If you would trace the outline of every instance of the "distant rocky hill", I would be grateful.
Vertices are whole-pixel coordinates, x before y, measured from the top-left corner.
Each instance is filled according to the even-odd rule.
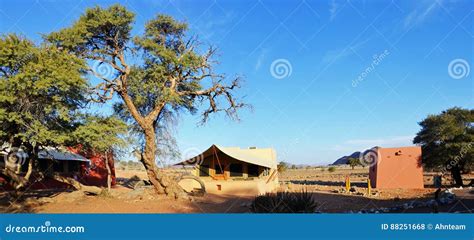
[[[330,165],[341,165],[348,164],[348,159],[351,158],[359,158],[361,153],[362,152],[356,151],[358,152],[355,152],[348,156],[344,156],[338,159],[333,163]]]

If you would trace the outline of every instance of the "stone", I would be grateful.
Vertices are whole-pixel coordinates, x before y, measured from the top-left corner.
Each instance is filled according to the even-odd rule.
[[[134,199],[142,197],[145,193],[145,192],[143,188],[137,188],[139,189],[135,189],[127,193],[125,196],[126,199]]]

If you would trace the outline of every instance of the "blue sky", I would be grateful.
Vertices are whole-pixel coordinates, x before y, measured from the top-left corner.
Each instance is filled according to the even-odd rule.
[[[207,125],[198,127],[199,116],[182,114],[176,131],[179,147],[183,155],[189,157],[214,143],[226,146],[240,146],[275,147],[280,160],[300,164],[327,164],[344,155],[378,145],[387,147],[411,145],[412,138],[419,130],[418,122],[428,115],[454,106],[474,108],[474,88],[473,73],[468,71],[474,62],[474,4],[470,1],[252,1],[148,1],[121,1],[124,5],[137,14],[134,34],[140,34],[146,21],[159,13],[169,14],[180,20],[188,21],[192,34],[198,34],[202,42],[218,46],[220,64],[216,69],[230,76],[243,74],[245,81],[238,94],[253,106],[253,111],[243,111],[240,115],[242,122],[233,122],[221,115],[215,115]],[[8,1],[0,0],[0,33],[15,32],[39,42],[41,33],[48,33],[69,25],[88,7],[98,5],[107,6],[115,1]]]

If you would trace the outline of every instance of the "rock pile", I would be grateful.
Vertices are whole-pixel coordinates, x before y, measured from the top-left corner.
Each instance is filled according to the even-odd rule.
[[[432,199],[425,201],[419,201],[413,200],[413,201],[396,206],[392,207],[385,207],[374,209],[374,208],[367,210],[361,210],[356,213],[379,213],[384,212],[382,213],[393,212],[398,212],[409,209],[426,207],[434,209],[440,206],[444,205],[448,205],[452,203],[456,200],[456,195],[452,192],[453,188],[446,190],[442,192],[437,200]],[[353,213],[353,211],[349,211],[349,213]]]

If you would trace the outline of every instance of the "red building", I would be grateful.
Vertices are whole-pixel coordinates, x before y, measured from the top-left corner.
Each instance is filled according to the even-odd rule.
[[[369,170],[369,176],[372,188],[398,188],[411,189],[424,188],[422,161],[422,154],[421,147],[417,146],[412,147],[386,148],[376,147],[370,150],[368,150],[369,154],[373,154],[373,162]]]
[[[30,180],[34,183],[28,187],[31,189],[38,189],[67,188],[71,187],[66,184],[47,177],[52,174],[59,174],[62,176],[73,178],[85,185],[107,187],[107,180],[108,172],[106,162],[111,170],[112,186],[115,185],[115,174],[113,154],[96,154],[80,152],[79,150],[71,148],[67,149],[45,148],[39,152],[37,164]],[[27,165],[28,161],[20,158],[9,158],[7,152],[2,152],[0,160],[0,167],[7,167],[16,172],[21,174],[25,174],[27,170]],[[0,177],[0,186],[7,189],[9,188],[5,180]],[[45,177],[40,181],[35,181],[39,176],[40,171]]]
[[[114,164],[114,158],[112,153],[107,154],[87,153],[80,153],[85,157],[91,161],[88,165],[82,165],[81,172],[79,181],[86,185],[105,187],[107,186],[107,180],[108,172],[106,163],[109,167],[111,172],[112,184],[113,187],[116,183],[115,171]]]

